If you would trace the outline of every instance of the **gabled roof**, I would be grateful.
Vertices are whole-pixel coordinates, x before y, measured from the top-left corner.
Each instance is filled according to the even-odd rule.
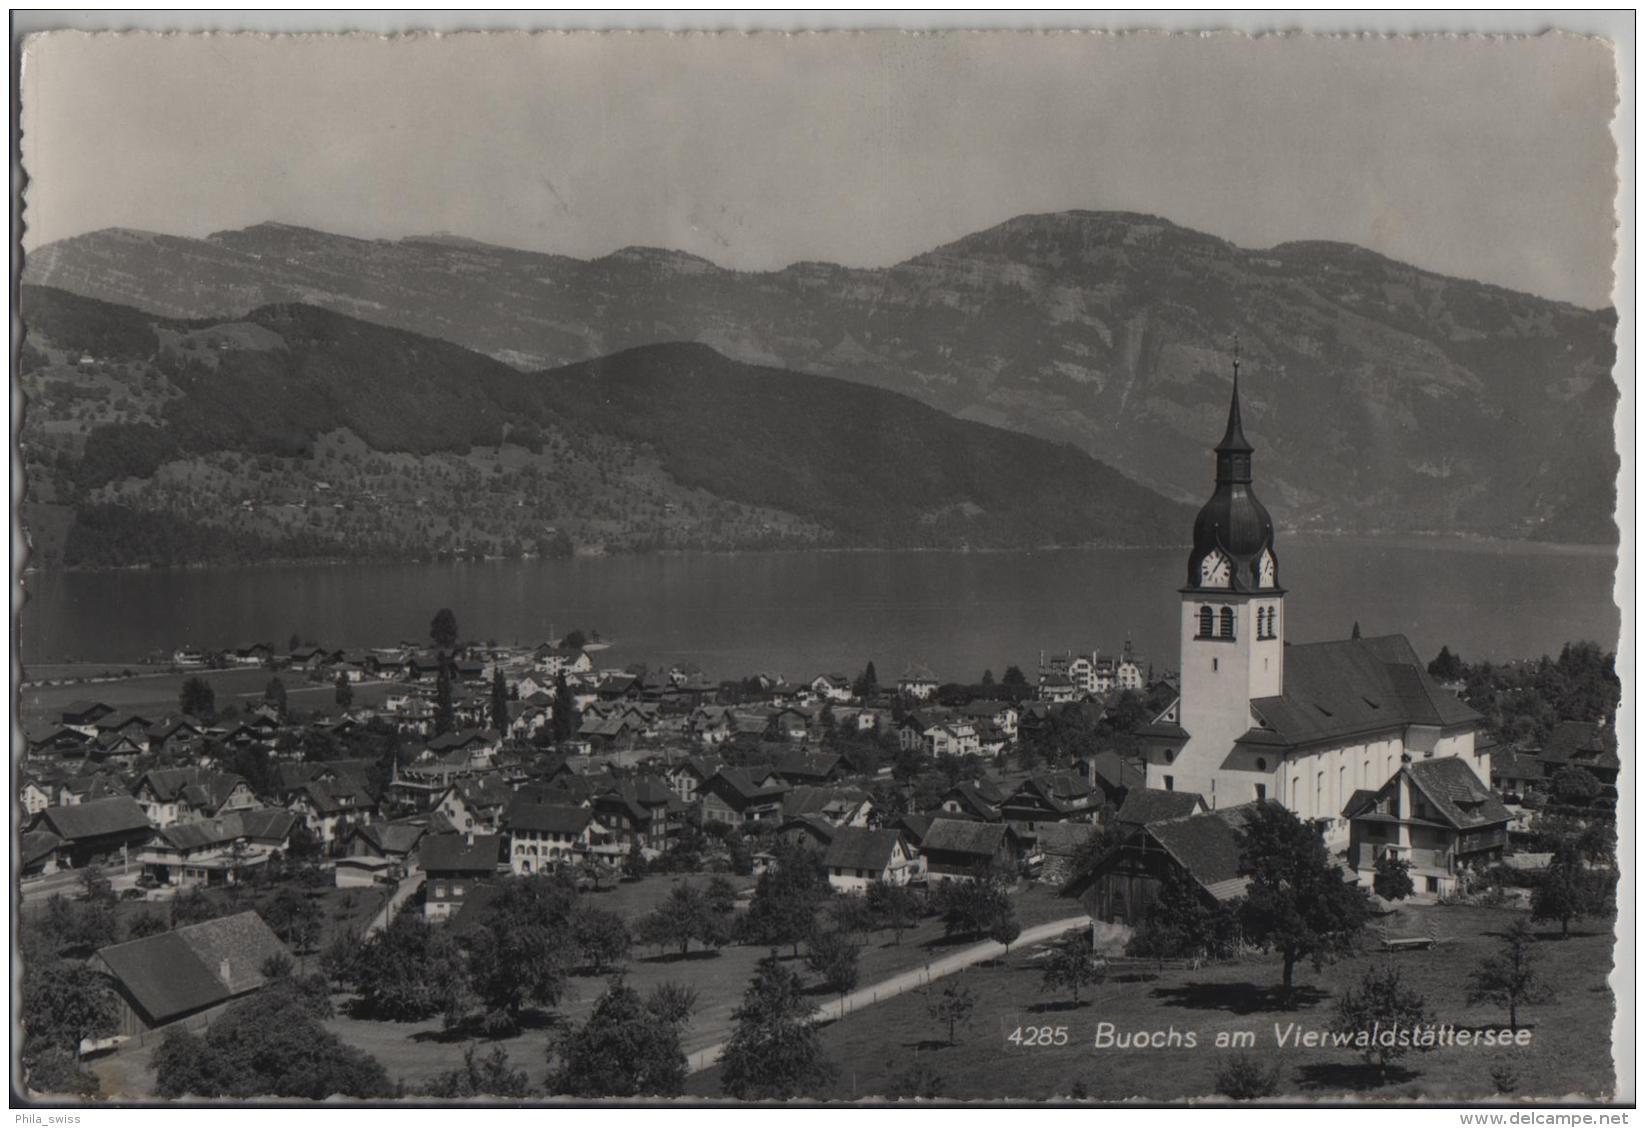
[[[723,767],[703,785],[723,794],[727,792],[744,803],[780,798],[788,789],[785,785],[756,784],[747,770]]]
[[[804,815],[824,813],[830,810],[843,810],[856,807],[868,799],[867,792],[854,788],[840,788],[805,786],[797,786],[783,794],[782,803],[785,816],[792,818]]]
[[[980,859],[992,858],[999,849],[1008,830],[1004,824],[938,817],[933,820],[921,842],[921,850],[928,853],[934,851],[973,855]]]
[[[1428,676],[1404,636],[1391,636],[1290,646],[1285,650],[1285,693],[1251,701],[1253,711],[1290,746],[1307,745],[1415,724],[1442,727],[1479,725],[1482,716]]]
[[[1151,823],[1141,832],[1152,837],[1203,887],[1222,900],[1243,892],[1245,882],[1240,873],[1241,845],[1239,832],[1251,805],[1247,804],[1182,818]]]
[[[781,835],[797,830],[806,830],[823,843],[831,843],[840,828],[819,814],[809,813],[788,817],[778,828],[777,833]]]
[[[540,833],[581,834],[593,820],[594,814],[590,808],[568,805],[534,803],[516,799],[502,815],[501,824],[507,831],[527,831]]]
[[[468,835],[459,833],[426,835],[419,844],[419,864],[426,873],[463,872],[479,873],[495,871],[503,855],[504,837],[495,835]]]
[[[1076,822],[1051,822],[1038,827],[1036,831],[1037,846],[1045,854],[1056,857],[1068,857],[1074,855],[1098,834],[1098,829],[1094,825]]]
[[[877,873],[889,866],[901,836],[896,830],[853,827],[841,827],[836,832],[823,858],[823,864],[829,868],[862,869]]]
[[[1205,809],[1207,805],[1200,793],[1146,788],[1134,788],[1128,791],[1116,817],[1117,821],[1131,825],[1142,826],[1165,820],[1183,818]]]
[[[130,796],[115,796],[68,806],[47,807],[38,814],[33,825],[34,829],[47,829],[72,842],[113,834],[125,834],[153,828],[141,807]]]
[[[1561,721],[1552,731],[1541,753],[1542,759],[1553,764],[1572,764],[1605,768],[1620,768],[1615,731],[1609,727],[1589,722]]]
[[[1146,773],[1139,767],[1112,751],[1104,751],[1096,754],[1092,759],[1092,769],[1098,778],[1099,783],[1111,791],[1129,792],[1146,786]]]
[[[21,835],[20,861],[24,866],[51,855],[62,843],[62,839],[51,831],[40,830],[26,832]]]
[[[1447,822],[1457,829],[1470,829],[1508,821],[1510,816],[1500,800],[1463,759],[1455,757],[1442,757],[1414,761],[1404,767],[1412,783],[1434,806]]]
[[[154,1025],[163,1023],[256,989],[266,982],[260,969],[271,956],[289,954],[258,913],[247,911],[101,949],[97,954],[118,983]]]
[[[161,830],[159,835],[175,848],[187,851],[231,843],[240,838],[279,841],[288,839],[297,822],[297,816],[290,811],[270,809],[235,811],[222,817],[174,824]]]
[[[787,776],[796,776],[820,779],[827,778],[840,765],[841,757],[835,753],[795,750],[786,753],[779,758],[773,769],[776,774]]]

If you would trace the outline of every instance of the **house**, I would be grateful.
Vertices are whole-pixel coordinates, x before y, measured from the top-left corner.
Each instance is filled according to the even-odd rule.
[[[663,776],[672,790],[686,803],[696,802],[701,785],[719,771],[721,766],[720,761],[702,757],[689,757],[669,767]]]
[[[937,710],[921,710],[911,714],[905,719],[899,731],[899,744],[905,750],[921,749],[928,755],[933,757],[949,755],[970,756],[979,754],[981,750],[980,738],[975,724],[970,719]]]
[[[1001,806],[1009,794],[991,780],[980,779],[973,781],[960,781],[943,796],[940,806],[941,812],[952,816],[996,823],[1002,819]]]
[[[463,831],[497,832],[501,814],[513,797],[513,792],[494,772],[478,775],[456,778],[433,807],[446,817],[454,828]]]
[[[119,796],[130,797],[130,783],[115,771],[96,771],[69,777],[60,783],[57,790],[57,804],[65,806],[73,806],[101,799]]]
[[[591,672],[594,668],[592,659],[583,649],[574,647],[551,646],[545,644],[538,647],[534,657],[536,668],[546,676],[552,679],[562,673],[571,674],[583,674]]]
[[[1614,802],[1617,796],[1616,784],[1620,770],[1620,761],[1615,730],[1602,724],[1585,722],[1563,721],[1555,726],[1538,757],[1543,764],[1545,777],[1549,781],[1566,767],[1580,767],[1592,774],[1601,784],[1601,794]]]
[[[989,723],[995,726],[1004,734],[1008,741],[1015,741],[1018,737],[1020,714],[1016,706],[1008,702],[995,700],[976,700],[962,707],[958,712],[975,724]]]
[[[803,845],[819,851],[825,851],[836,835],[840,827],[821,814],[807,813],[785,818],[775,833],[775,837],[792,845]]]
[[[1105,802],[1119,808],[1132,790],[1146,788],[1146,773],[1141,766],[1110,750],[1105,750],[1080,763],[1090,783],[1101,791]]]
[[[460,908],[479,883],[493,880],[509,868],[505,855],[507,839],[502,836],[455,832],[426,835],[418,848],[418,865],[426,875],[424,915],[429,922],[445,921]]]
[[[1406,861],[1418,893],[1437,897],[1455,892],[1461,875],[1468,869],[1486,867],[1502,860],[1510,815],[1497,795],[1476,775],[1465,759],[1453,756],[1407,762],[1380,789],[1362,791],[1353,796],[1342,814],[1350,823],[1348,863],[1364,885],[1371,885],[1377,861],[1387,854]]]
[[[866,826],[873,807],[867,792],[859,788],[798,786],[792,788],[781,797],[782,810],[785,820],[810,815],[818,816],[835,826]]]
[[[113,796],[69,806],[49,807],[37,814],[28,826],[29,831],[49,831],[63,841],[58,855],[75,868],[129,855],[153,836],[155,829],[137,802],[129,796]]]
[[[1041,674],[1037,690],[1039,700],[1051,703],[1066,703],[1074,701],[1079,694],[1078,689],[1071,678],[1067,673],[1054,671]]]
[[[1134,830],[1155,822],[1186,817],[1209,810],[1209,806],[1199,793],[1159,789],[1137,788],[1128,792],[1115,817],[1116,822],[1128,829]]]
[[[52,791],[38,780],[31,778],[25,778],[19,791],[19,801],[26,820],[52,805],[54,797]]]
[[[588,854],[599,831],[592,808],[563,804],[545,804],[516,799],[503,814],[501,825],[508,844],[508,865],[515,874],[525,875],[550,869],[562,863],[580,860]]]
[[[1547,778],[1545,764],[1534,752],[1498,751],[1491,758],[1491,784],[1506,800],[1519,802],[1531,791],[1546,786]]]
[[[1080,899],[1093,920],[1135,926],[1141,922],[1148,907],[1158,899],[1159,888],[1172,872],[1186,874],[1208,904],[1228,903],[1244,895],[1250,881],[1240,873],[1241,846],[1239,833],[1249,804],[1147,824],[1124,839],[1087,870],[1074,876],[1061,889],[1062,896]]]
[[[262,970],[272,957],[290,958],[289,952],[256,912],[246,911],[97,950],[89,962],[110,977],[118,1000],[116,1034],[130,1036],[142,1034],[255,992],[267,982]]]
[[[939,682],[930,669],[922,664],[910,662],[897,684],[898,692],[905,697],[921,701],[931,700],[939,687]]]
[[[177,823],[163,828],[136,853],[146,873],[163,884],[176,886],[236,884],[253,870],[266,866],[275,851],[286,849],[298,817],[289,811],[273,808],[236,811],[222,817]]]
[[[189,767],[151,770],[138,777],[131,793],[155,826],[164,827],[180,822],[214,818],[235,810],[249,809],[261,805],[247,781],[236,774]]]
[[[1001,816],[1025,843],[1033,843],[1039,825],[1072,821],[1093,823],[1103,803],[1102,793],[1091,786],[1085,777],[1075,772],[1065,771],[1032,776],[1024,781],[1001,803]]]
[[[353,826],[370,823],[375,816],[376,803],[364,787],[348,776],[313,778],[301,786],[288,800],[287,807],[300,816],[310,831],[328,848],[334,848],[344,841]]]
[[[1099,832],[1095,826],[1077,822],[1046,823],[1038,829],[1035,855],[1039,863],[1038,881],[1060,887],[1075,875],[1075,867]]]
[[[782,819],[782,796],[788,789],[785,785],[768,779],[757,783],[745,769],[723,768],[702,785],[701,817],[703,821],[717,821],[732,825],[769,821],[775,824]]]
[[[897,830],[860,827],[839,827],[822,858],[831,888],[840,892],[861,893],[876,881],[894,885],[906,885],[919,871],[918,860]]]
[[[793,750],[782,753],[773,765],[772,774],[782,782],[794,787],[805,785],[819,785],[834,782],[843,774],[845,767],[842,757],[835,753]]]
[[[84,735],[90,736],[95,734],[97,721],[116,712],[113,707],[101,702],[84,699],[79,699],[68,704],[61,711],[60,718],[62,725],[82,731]]]
[[[352,827],[345,843],[345,856],[356,858],[376,858],[408,867],[414,863],[417,848],[425,834],[429,833],[431,820],[426,817],[375,822]]]
[[[836,703],[847,703],[852,699],[853,693],[851,681],[843,674],[834,673],[820,675],[811,682],[809,687],[816,698]]]
[[[643,849],[661,853],[668,848],[669,840],[683,828],[687,806],[661,779],[646,776],[635,779],[623,780],[593,797],[592,804],[597,820],[615,840],[625,846],[638,841]]]
[[[55,834],[46,830],[24,832],[21,836],[18,860],[19,876],[24,879],[51,875],[59,871],[59,854],[64,841]]]
[[[919,848],[928,880],[932,882],[973,880],[978,873],[990,869],[1014,873],[1018,856],[1018,845],[1015,834],[1006,824],[938,817],[933,820],[921,839]]]
[[[176,716],[167,718],[147,731],[147,745],[152,752],[169,755],[179,755],[195,750],[205,735],[205,726],[192,718],[185,716]]]

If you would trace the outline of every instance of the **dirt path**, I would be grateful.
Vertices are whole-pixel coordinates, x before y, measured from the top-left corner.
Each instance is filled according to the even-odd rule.
[[[993,941],[987,941],[893,976],[819,1006],[815,1016],[819,1021],[832,1021],[865,1007],[917,988],[967,967],[1006,954],[1006,945]],[[1019,947],[1052,938],[1076,928],[1090,928],[1090,918],[1084,914],[1026,928],[1013,943]],[[688,1071],[697,1072],[716,1064],[724,1048],[725,1042],[719,1042],[688,1055]],[[729,1013],[726,1018],[725,1032],[729,1034]]]
[[[416,871],[401,879],[392,895],[368,926],[364,937],[369,937],[392,921],[399,908],[423,885],[425,874],[421,871]]]

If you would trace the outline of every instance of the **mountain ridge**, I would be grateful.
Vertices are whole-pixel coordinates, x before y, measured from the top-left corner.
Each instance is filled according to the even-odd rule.
[[[1254,251],[1145,213],[1064,212],[1019,216],[881,269],[810,262],[746,273],[665,248],[627,248],[590,260],[490,246],[334,237],[307,229],[244,229],[203,240],[95,238],[43,247],[25,263],[24,277],[172,316],[229,316],[272,300],[300,300],[453,341],[528,372],[661,341],[700,341],[742,362],[849,379],[916,397],[952,415],[1076,445],[1169,497],[1192,502],[1208,489],[1207,447],[1219,430],[1234,335],[1242,340],[1260,487],[1289,527],[1328,532],[1438,532],[1614,544],[1614,311],[1593,311],[1407,265],[1351,244],[1301,239]]]

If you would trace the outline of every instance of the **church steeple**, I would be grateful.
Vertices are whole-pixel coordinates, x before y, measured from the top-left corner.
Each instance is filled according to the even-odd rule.
[[[1271,518],[1252,490],[1252,446],[1243,431],[1239,383],[1240,353],[1237,337],[1233,365],[1233,382],[1225,434],[1215,448],[1216,478],[1214,493],[1201,510],[1194,527],[1194,546],[1189,558],[1188,583],[1189,588],[1228,588],[1239,592],[1277,589]]]
[[[1239,389],[1240,349],[1237,335],[1233,363],[1233,382],[1227,424],[1224,436],[1215,449],[1217,456],[1217,481],[1231,483],[1251,483],[1251,455],[1254,449],[1243,433]]]

